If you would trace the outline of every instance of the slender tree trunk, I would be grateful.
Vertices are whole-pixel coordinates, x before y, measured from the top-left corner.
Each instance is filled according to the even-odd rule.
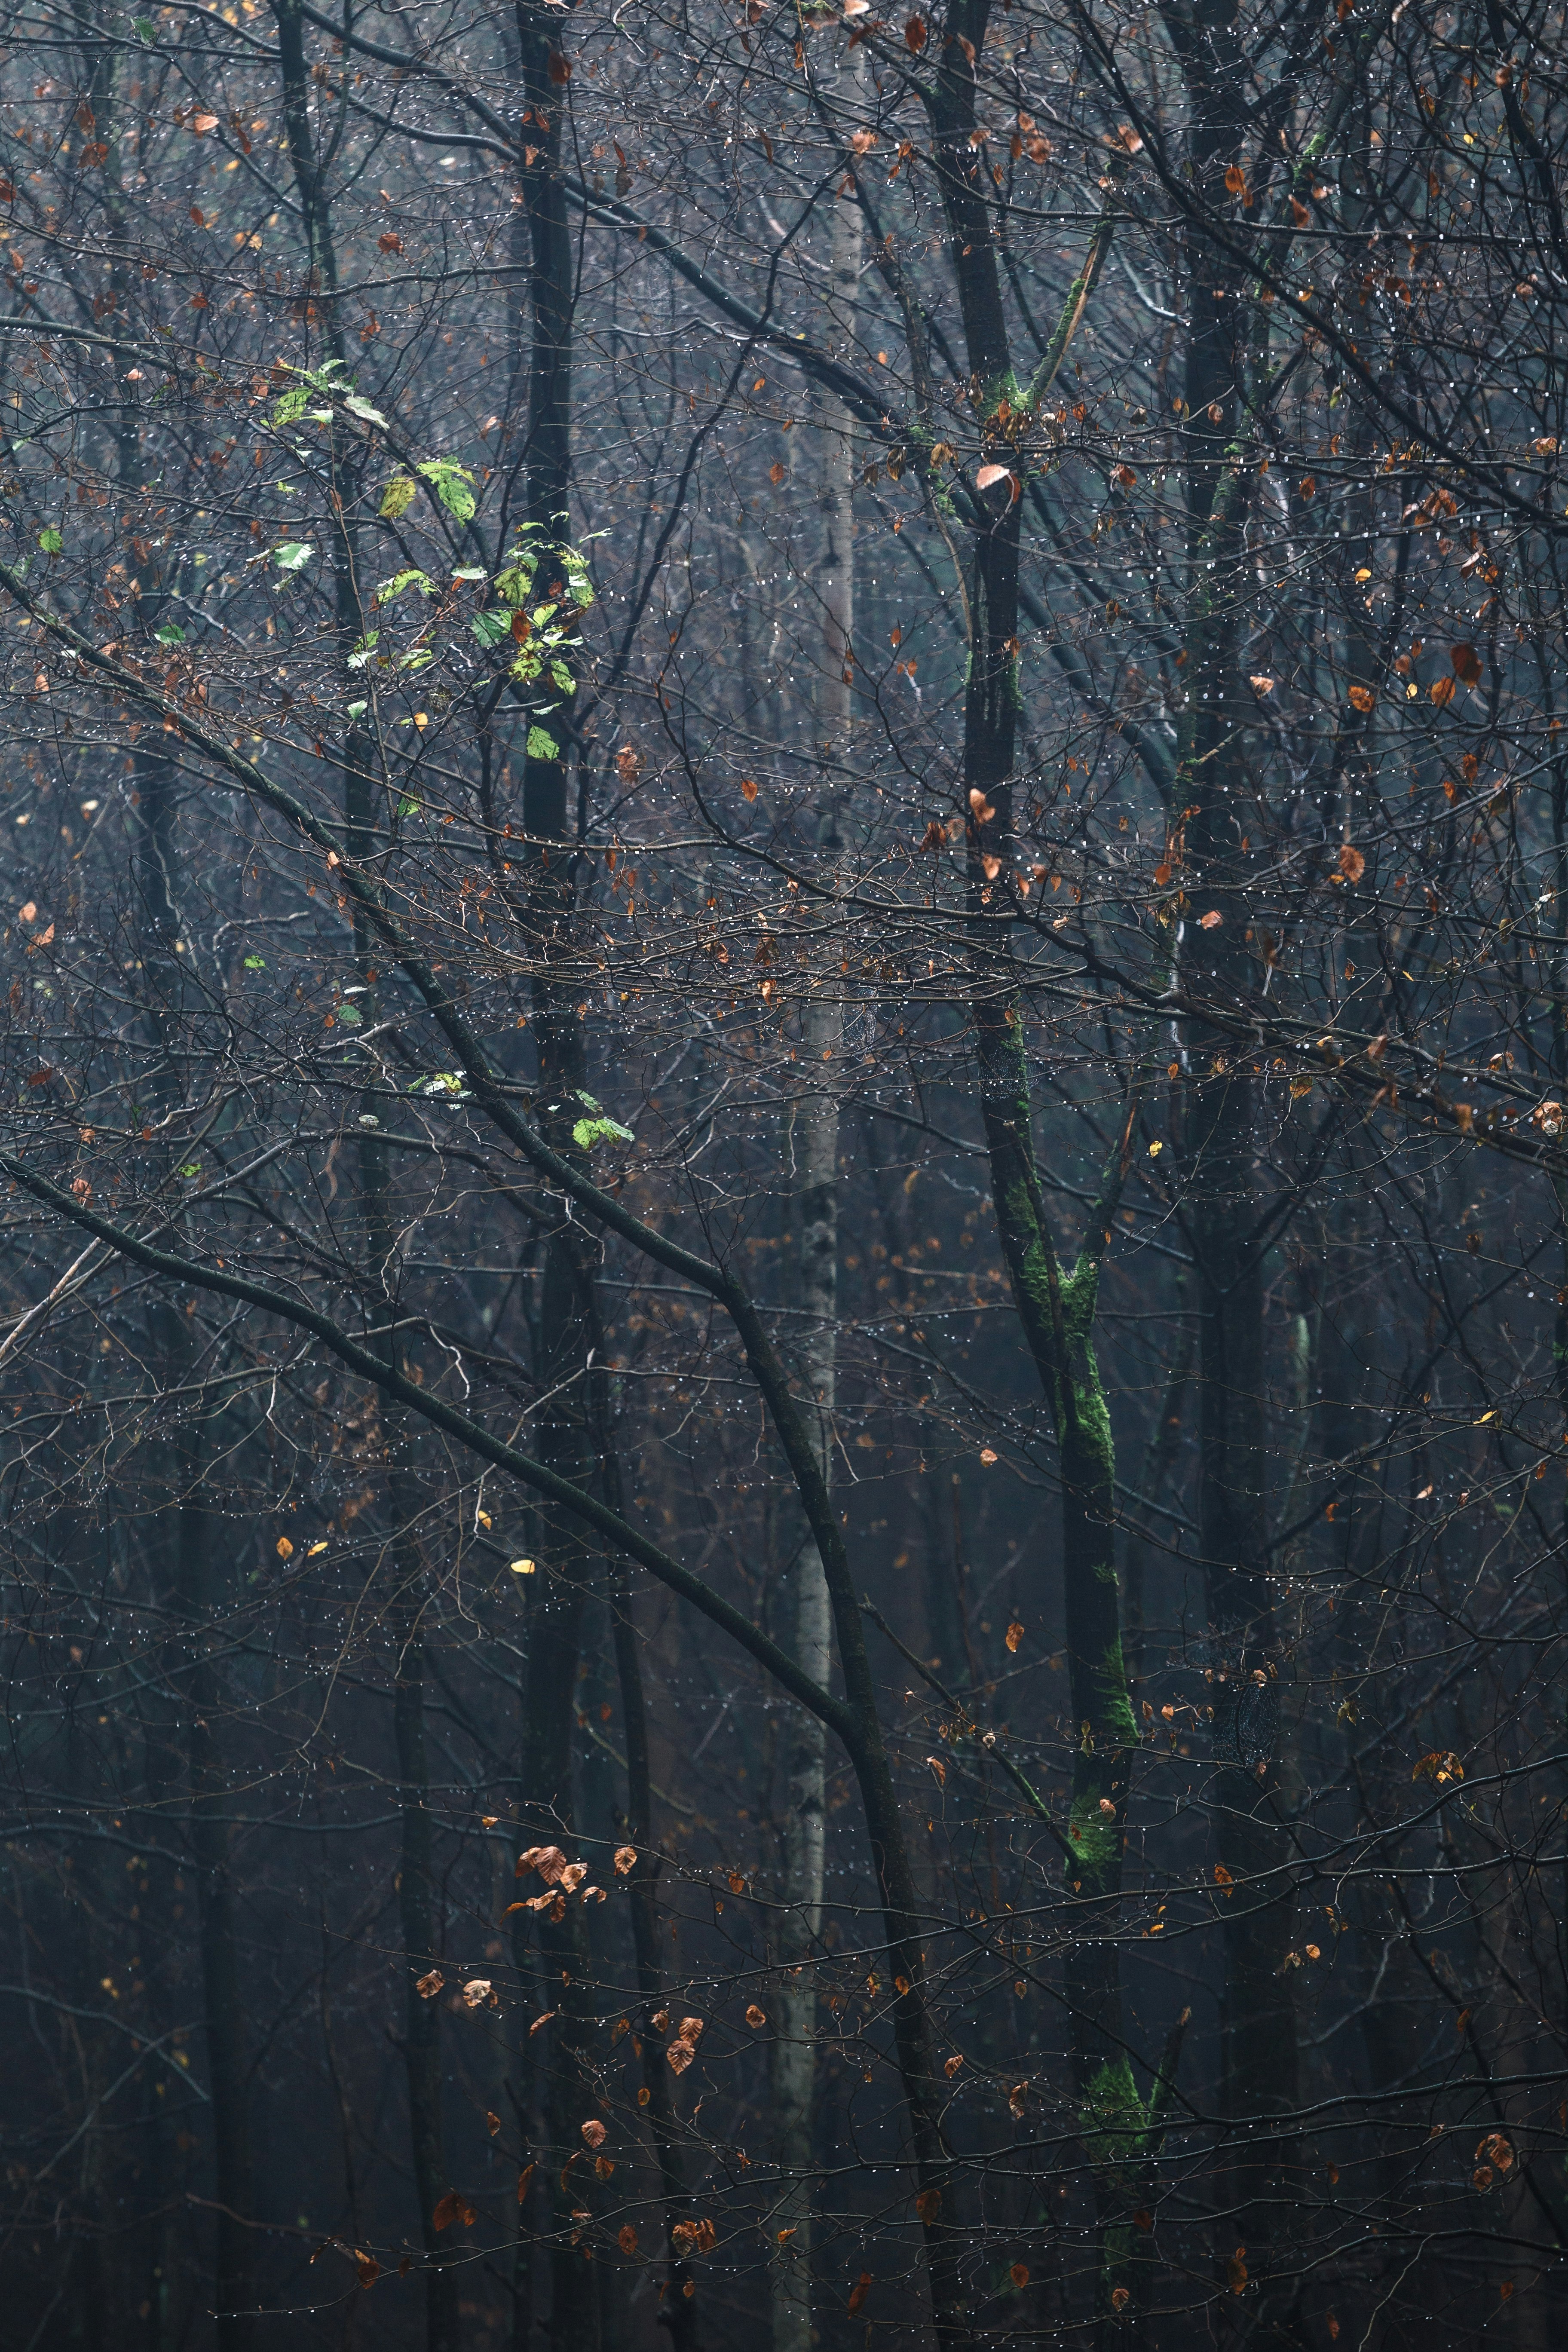
[[[773,2352],[811,2352],[813,2305],[812,2115],[816,2072],[816,1960],[825,1873],[825,1727],[818,1718],[795,1708],[788,1718],[783,1920],[770,2063],[774,2142],[780,2174],[771,2287]],[[815,1447],[825,1483],[831,1488],[837,1333],[838,1080],[844,1029],[837,938],[829,932],[823,969],[812,985],[802,1024],[807,1089],[797,1118],[802,1181],[798,1297],[805,1336],[801,1353],[814,1413]],[[822,553],[816,583],[823,614],[823,656],[816,713],[824,778],[817,810],[818,849],[828,870],[837,868],[843,848],[841,811],[852,746],[855,593],[852,418],[841,403],[825,395],[818,402]],[[794,1651],[803,1668],[826,1687],[831,1673],[831,1613],[822,1559],[807,1532],[795,1567]],[[854,194],[839,194],[833,206],[829,271],[833,331],[843,337],[856,312],[861,251],[860,208]],[[855,59],[844,70],[842,97],[851,98],[863,78]]]
[[[1214,1671],[1214,1816],[1220,1859],[1233,1884],[1222,1917],[1225,1958],[1221,2105],[1235,2136],[1224,2261],[1243,2263],[1254,2287],[1247,2315],[1234,2295],[1220,2302],[1226,2324],[1279,2341],[1290,2326],[1288,2305],[1269,2290],[1274,2242],[1282,2238],[1284,2137],[1259,2125],[1291,2113],[1298,2101],[1297,2026],[1282,1956],[1289,1940],[1291,1901],[1287,1882],[1268,1876],[1287,1861],[1276,1763],[1279,1658],[1268,1574],[1266,1484],[1270,1442],[1265,1390],[1264,1254],[1250,1239],[1259,1217],[1256,1081],[1245,1055],[1195,1044],[1184,1094],[1184,1124],[1198,1331],[1199,1524]],[[1237,440],[1248,300],[1246,275],[1230,257],[1198,244],[1190,272],[1185,402],[1190,532],[1185,709],[1176,784],[1175,822],[1184,822],[1189,897],[1200,890],[1208,929],[1188,928],[1182,960],[1220,998],[1242,998],[1254,984],[1247,946],[1256,786],[1247,768],[1240,665],[1246,506]],[[1215,8],[1176,39],[1193,106],[1191,168],[1210,197],[1222,195],[1225,169],[1241,159],[1240,70],[1233,19]]]

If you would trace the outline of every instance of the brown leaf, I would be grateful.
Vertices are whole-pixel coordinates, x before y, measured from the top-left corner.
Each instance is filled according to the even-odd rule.
[[[637,2253],[638,2246],[638,2233],[635,2225],[628,2221],[621,2226],[617,2233],[617,2243],[623,2254],[629,2258]]]
[[[493,2111],[486,2110],[487,2127],[492,2138],[499,2134],[501,2125],[501,2118]]]
[[[431,2000],[437,1997],[443,1988],[445,1980],[439,1969],[433,1969],[416,1980],[416,1990],[423,1999]]]
[[[552,2011],[542,2013],[531,2022],[529,2032],[531,2037],[537,2032],[552,2019],[556,2012]]]
[[[862,2271],[850,2293],[847,2305],[847,2312],[852,2317],[861,2309],[872,2283],[871,2274],[866,2271]]]
[[[1130,2290],[1124,2286],[1118,2286],[1112,2290],[1110,2299],[1113,2310],[1119,2314],[1124,2309],[1130,2298]]]
[[[589,2148],[596,2150],[602,2146],[606,2137],[606,2130],[603,2122],[592,2117],[581,2126],[581,2136]]]
[[[1010,2280],[1015,2288],[1020,2290],[1028,2284],[1030,2274],[1027,2266],[1021,2263],[1015,2263],[1010,2267],[1009,2274]]]
[[[190,128],[195,135],[202,136],[217,127],[218,118],[215,113],[203,111],[195,114],[191,118]]]
[[[573,68],[570,60],[559,51],[552,51],[548,62],[549,78],[552,83],[559,87],[563,87],[571,78]]]
[[[911,52],[917,54],[925,47],[927,40],[927,28],[924,21],[919,15],[911,15],[907,20],[904,31],[906,45]]]
[[[1469,642],[1461,642],[1450,646],[1450,661],[1456,676],[1461,683],[1470,687],[1479,686],[1483,673],[1483,663],[1476,646]]]
[[[942,2200],[941,2189],[932,2188],[921,2192],[915,2200],[915,2210],[922,2224],[929,2227],[934,2223],[940,2212]]]
[[[976,488],[982,492],[1011,478],[1009,467],[996,463],[988,463],[978,469],[975,478]]]
[[[754,2003],[748,2006],[745,2011],[745,2021],[752,2030],[759,2030],[767,2023],[766,2014],[761,2007]]]
[[[979,788],[971,788],[969,794],[970,806],[975,822],[981,825],[993,821],[996,813],[994,806]]]
[[[432,2213],[432,2225],[437,2232],[444,2231],[458,2218],[461,2209],[461,2200],[456,2191],[449,2189],[437,2202]]]
[[[483,2005],[492,1998],[492,1980],[476,1978],[468,1981],[462,1988],[461,1998],[466,2006],[472,2010]]]
[[[400,254],[404,251],[403,241],[399,234],[394,231],[388,231],[382,234],[378,240],[378,249],[384,254]]]
[[[1199,928],[1208,930],[1219,926],[1222,920],[1222,916],[1218,910],[1210,908],[1199,920]]]
[[[775,460],[769,471],[769,479],[775,487],[784,481],[785,475],[785,469],[782,462]]]
[[[614,1858],[614,1864],[616,1874],[626,1876],[635,1869],[637,1861],[637,1850],[629,1845],[624,1845],[616,1850]]]
[[[1365,856],[1347,842],[1340,849],[1338,861],[1341,873],[1352,884],[1359,883],[1365,871]]]
[[[535,2168],[534,2164],[531,2163],[519,2172],[517,2186],[517,2202],[521,2207],[525,2200]]]
[[[1277,682],[1273,677],[1266,674],[1251,674],[1250,683],[1258,695],[1267,696],[1274,691]]]
[[[1350,687],[1349,698],[1353,708],[1359,712],[1365,713],[1373,709],[1376,698],[1373,690],[1363,685]]]
[[[673,2072],[679,2074],[684,2073],[692,2062],[695,2053],[689,2044],[678,2039],[670,2043],[666,2052],[667,2062]]]
[[[1232,2292],[1237,2294],[1243,2293],[1248,2282],[1245,2246],[1238,2246],[1226,2262],[1226,2276]]]
[[[1005,1635],[1005,1645],[1009,1653],[1016,1653],[1024,1637],[1025,1628],[1021,1622],[1014,1621],[1008,1624]]]
[[[355,2249],[353,2255],[361,2287],[367,2290],[374,2284],[381,2273],[381,2265],[373,2254]]]
[[[747,778],[742,781],[741,786],[742,796],[749,804],[757,799],[758,786],[753,779]]]
[[[949,2079],[952,2078],[961,2069],[963,2063],[962,2054],[955,2054],[949,2057],[944,2063],[944,2073]]]
[[[1452,701],[1456,689],[1454,678],[1439,677],[1429,687],[1429,696],[1432,702],[1440,708],[1445,707]]]

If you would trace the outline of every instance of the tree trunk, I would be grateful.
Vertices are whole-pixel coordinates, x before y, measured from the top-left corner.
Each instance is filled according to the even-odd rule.
[[[825,1726],[802,1708],[787,1717],[784,1887],[770,2075],[774,2142],[780,2178],[771,2285],[773,2352],[811,2352],[813,2305],[812,2113],[816,2070],[816,1959],[825,1870]],[[844,1024],[836,936],[828,934],[824,968],[813,982],[801,1027],[808,1087],[797,1117],[802,1180],[798,1297],[816,1454],[825,1484],[832,1486],[832,1432],[837,1372],[838,1087]],[[817,586],[823,611],[823,657],[816,709],[824,778],[817,806],[817,845],[826,866],[836,869],[842,851],[841,803],[852,742],[855,576],[853,533],[854,445],[851,416],[840,402],[824,395],[817,400],[820,461],[818,504],[824,535]],[[798,1663],[824,1687],[831,1675],[831,1612],[821,1556],[807,1531],[795,1560],[793,1645]],[[840,194],[833,208],[829,268],[833,330],[841,336],[854,315],[860,263],[860,209],[856,196]],[[858,52],[843,71],[846,97],[859,89]]]

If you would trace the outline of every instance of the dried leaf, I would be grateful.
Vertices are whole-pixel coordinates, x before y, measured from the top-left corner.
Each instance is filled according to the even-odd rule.
[[[748,2006],[745,2011],[745,2021],[752,2030],[759,2030],[767,2023],[766,2014],[761,2007],[754,2003]]]
[[[423,1999],[431,2000],[437,1997],[443,1988],[445,1980],[439,1969],[434,1969],[417,1979],[416,1989]]]
[[[1373,690],[1361,684],[1349,688],[1349,700],[1356,711],[1365,714],[1374,707],[1375,696]]]
[[[492,1988],[491,1979],[477,1979],[467,1981],[462,1988],[461,1997],[466,2006],[472,2010],[483,2005],[492,1998]]]
[[[950,2079],[956,2075],[963,2066],[963,2061],[962,2055],[954,2053],[944,2062],[944,2074]]]
[[[637,2253],[638,2247],[638,2235],[636,2226],[628,2221],[621,2226],[617,2233],[617,2243],[623,2254],[629,2258]]]
[[[1025,1628],[1020,1621],[1012,1621],[1007,1627],[1005,1636],[1005,1646],[1010,1653],[1016,1653],[1024,1637]]]
[[[1483,663],[1476,646],[1472,643],[1461,642],[1450,647],[1450,661],[1456,676],[1460,682],[1470,687],[1479,687],[1483,674]]]
[[[606,2137],[606,2130],[603,2122],[595,2118],[591,2118],[581,2125],[581,2136],[589,2149],[596,2150],[602,2147]]]
[[[871,2273],[863,2270],[850,2293],[847,2305],[848,2315],[852,2316],[858,2313],[864,2303],[872,2282]]]
[[[1009,2276],[1012,2284],[1016,2289],[1022,2290],[1028,2283],[1030,2274],[1027,2266],[1021,2263],[1015,2263],[1010,2266]]]
[[[1222,920],[1222,916],[1218,910],[1210,908],[1199,920],[1199,928],[1206,931],[1219,926]]]
[[[903,30],[907,47],[912,53],[919,54],[926,45],[928,35],[924,20],[919,15],[910,15]]]
[[[1365,872],[1365,859],[1363,854],[1352,845],[1347,843],[1342,845],[1339,854],[1339,871],[1352,884],[1359,883]]]
[[[915,2200],[915,2210],[923,2226],[930,2227],[933,2225],[941,2210],[942,2198],[941,2189],[932,2188],[920,2192]]]
[[[1007,467],[995,463],[990,463],[980,467],[975,477],[975,483],[977,490],[984,491],[997,484],[1012,478]]]
[[[637,1853],[635,1847],[625,1845],[617,1849],[614,1857],[614,1864],[616,1874],[623,1876],[627,1875],[636,1868]]]

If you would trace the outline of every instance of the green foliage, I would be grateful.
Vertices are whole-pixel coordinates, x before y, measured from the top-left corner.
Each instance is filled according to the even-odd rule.
[[[470,486],[474,478],[470,470],[451,460],[433,459],[422,462],[417,468],[419,475],[431,488],[442,506],[458,520],[467,522],[476,512],[476,499]]]
[[[378,510],[382,518],[395,520],[406,511],[417,493],[417,483],[406,474],[399,473],[393,476],[385,486]]]
[[[536,724],[530,726],[527,735],[526,749],[528,758],[542,761],[555,761],[561,757],[560,746],[552,736],[543,728]]]
[[[178,625],[169,621],[162,625],[155,633],[158,642],[167,645],[178,645],[185,642],[187,633]]]
[[[285,572],[298,572],[315,556],[316,549],[309,542],[285,541],[274,549],[274,563]]]
[[[575,1122],[573,1129],[574,1140],[581,1150],[589,1150],[597,1143],[613,1140],[630,1142],[635,1139],[631,1129],[611,1117],[602,1115],[581,1119]]]
[[[37,533],[37,544],[41,551],[49,555],[61,553],[63,547],[62,533],[58,528],[47,525]]]

